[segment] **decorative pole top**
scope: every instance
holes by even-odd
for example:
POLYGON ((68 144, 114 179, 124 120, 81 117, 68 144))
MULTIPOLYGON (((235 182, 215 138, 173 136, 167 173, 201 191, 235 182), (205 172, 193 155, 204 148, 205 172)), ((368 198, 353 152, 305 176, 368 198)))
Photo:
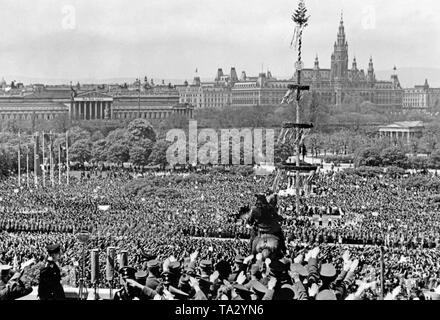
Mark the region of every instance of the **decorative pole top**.
POLYGON ((292 19, 298 26, 302 27, 306 27, 308 24, 308 20, 310 17, 311 16, 306 16, 307 12, 307 9, 305 5, 305 1, 303 0, 299 0, 298 7, 295 11, 293 15, 292 14, 292 19))

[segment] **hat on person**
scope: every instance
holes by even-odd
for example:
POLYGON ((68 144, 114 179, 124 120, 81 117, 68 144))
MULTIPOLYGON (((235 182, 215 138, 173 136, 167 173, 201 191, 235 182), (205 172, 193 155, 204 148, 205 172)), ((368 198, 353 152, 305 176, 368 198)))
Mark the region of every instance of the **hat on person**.
POLYGON ((180 272, 180 266, 181 268, 180 262, 176 261, 172 262, 171 262, 168 267, 169 271, 175 274, 179 274, 180 272))
POLYGON ((316 297, 316 300, 337 300, 335 293, 331 290, 324 290, 320 292, 319 292, 316 297))
POLYGON ((135 280, 136 269, 128 266, 126 266, 119 269, 119 273, 122 277, 124 279, 131 279, 135 280))
POLYGON ((335 276, 336 276, 336 270, 333 264, 329 263, 327 263, 322 265, 321 264, 320 273, 320 274, 322 277, 331 278, 335 276))
POLYGON ((294 298, 295 292, 295 291, 292 285, 288 284, 283 284, 279 290, 278 289, 277 295, 278 299, 285 300, 291 300, 294 298))
POLYGON ((239 255, 238 254, 235 258, 234 262, 239 264, 243 264, 245 258, 243 256, 239 255))
POLYGON ((155 255, 148 252, 141 251, 141 254, 145 261, 146 260, 148 263, 151 259, 152 260, 156 259, 156 256, 155 255))
POLYGON ((200 268, 203 269, 208 269, 212 267, 212 262, 208 260, 202 260, 200 263, 200 268))
POLYGON ((143 285, 147 284, 146 283, 147 273, 144 271, 139 271, 135 273, 135 278, 137 282, 143 285))
POLYGON ((157 260, 153 259, 154 260, 149 260, 147 263, 147 268, 150 269, 157 268, 161 265, 160 264, 157 260))
POLYGON ((300 276, 304 277, 308 276, 308 272, 306 268, 302 265, 298 263, 293 263, 291 266, 290 270, 293 272, 297 272, 300 276))
POLYGON ((61 244, 51 244, 53 245, 48 245, 46 248, 49 254, 55 254, 60 253, 61 246, 59 245, 61 244))
POLYGON ((9 274, 12 269, 12 266, 8 265, 0 265, 0 273, 2 276, 7 275, 9 274))

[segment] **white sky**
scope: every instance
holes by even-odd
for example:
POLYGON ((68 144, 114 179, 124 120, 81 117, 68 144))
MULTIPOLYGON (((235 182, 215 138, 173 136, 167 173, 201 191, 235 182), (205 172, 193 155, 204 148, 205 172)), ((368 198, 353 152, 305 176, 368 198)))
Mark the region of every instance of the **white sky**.
MULTIPOLYGON (((192 78, 197 67, 202 77, 213 78, 219 66, 228 74, 231 66, 235 66, 239 74, 244 69, 249 76, 258 73, 264 63, 264 69, 269 68, 274 76, 283 77, 290 76, 293 71, 294 51, 289 47, 293 26, 290 16, 297 4, 296 0, 72 0, 0 0, 0 21, 2 25, 2 34, 0 38, 0 76, 7 74, 37 77, 68 78, 96 78, 150 76, 157 78, 192 78), (75 10, 75 24, 73 29, 69 29, 68 10, 71 5, 75 10)), ((429 67, 440 68, 440 0, 306 0, 311 20, 304 34, 304 58, 306 67, 313 66, 314 57, 318 52, 321 68, 329 67, 331 54, 338 29, 341 9, 344 11, 345 28, 349 45, 350 64, 355 53, 359 68, 367 68, 370 53, 373 57, 376 70, 387 70, 393 67, 429 67)))

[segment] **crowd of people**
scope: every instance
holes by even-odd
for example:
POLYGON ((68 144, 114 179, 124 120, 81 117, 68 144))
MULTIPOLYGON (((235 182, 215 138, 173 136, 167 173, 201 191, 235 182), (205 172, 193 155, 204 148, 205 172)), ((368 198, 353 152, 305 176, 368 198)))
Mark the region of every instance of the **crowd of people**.
POLYGON ((342 172, 321 174, 315 177, 314 193, 304 199, 299 213, 295 213, 295 197, 280 198, 278 202, 279 213, 284 219, 282 226, 287 243, 287 252, 283 259, 275 261, 261 255, 251 255, 249 241, 251 230, 238 215, 240 207, 254 205, 256 193, 265 193, 272 186, 270 177, 213 172, 203 173, 203 179, 198 179, 196 173, 168 173, 152 172, 137 178, 128 172, 101 172, 97 170, 71 178, 69 184, 33 188, 19 187, 13 179, 0 182, 0 264, 12 266, 15 271, 25 261, 35 258, 35 264, 25 270, 22 280, 32 286, 38 286, 39 272, 44 266, 47 256, 46 247, 56 243, 61 245, 60 265, 63 285, 78 286, 80 278, 84 278, 87 287, 91 287, 90 249, 99 249, 100 270, 98 286, 103 287, 120 287, 116 268, 114 281, 107 281, 105 275, 106 248, 114 246, 119 254, 123 250, 128 251, 128 265, 136 271, 145 271, 157 278, 161 286, 153 287, 145 285, 141 276, 137 277, 129 270, 123 273, 125 296, 146 299, 376 299, 382 296, 394 299, 419 299, 440 297, 440 255, 437 249, 440 240, 438 204, 427 201, 433 190, 405 188, 401 178, 383 176, 363 177, 342 172), (165 182, 167 193, 152 192, 140 194, 130 191, 130 184, 137 179, 154 182, 158 176, 165 182), (78 242, 77 232, 87 230, 91 236, 87 243, 78 242), (384 293, 380 289, 381 260, 384 266, 384 293), (150 273, 152 264, 159 269, 150 273), (182 177, 177 184, 174 175, 182 177))

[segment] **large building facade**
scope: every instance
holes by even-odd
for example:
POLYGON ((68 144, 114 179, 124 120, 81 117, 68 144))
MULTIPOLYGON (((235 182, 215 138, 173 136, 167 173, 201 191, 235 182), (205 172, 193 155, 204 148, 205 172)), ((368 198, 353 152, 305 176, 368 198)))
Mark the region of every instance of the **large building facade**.
POLYGON ((179 103, 179 95, 177 90, 166 89, 165 91, 151 90, 144 92, 117 91, 93 89, 81 90, 64 86, 47 88, 43 86, 37 86, 33 91, 15 95, 0 95, 0 120, 51 120, 63 115, 67 116, 70 121, 105 120, 120 120, 140 118, 144 118, 154 121, 168 118, 174 115, 182 116, 189 119, 193 117, 193 106, 187 103, 179 103))
MULTIPOLYGON (((355 57, 349 69, 348 44, 345 33, 343 19, 341 19, 332 57, 330 69, 321 68, 317 56, 313 68, 301 70, 301 84, 310 85, 311 89, 322 103, 330 105, 340 105, 353 99, 370 102, 379 106, 385 107, 393 111, 402 107, 403 92, 394 66, 394 72, 389 81, 381 81, 376 79, 373 61, 370 57, 367 71, 359 69, 355 57)), ((224 75, 222 69, 218 69, 215 82, 201 83, 200 78, 195 77, 192 84, 186 83, 178 88, 181 103, 191 103, 197 108, 215 108, 227 106, 260 106, 279 105, 287 90, 287 86, 297 82, 297 73, 293 78, 286 80, 279 80, 272 76, 270 72, 261 73, 256 77, 248 77, 244 71, 239 79, 233 67, 229 75, 224 75)))
POLYGON ((440 88, 430 88, 428 83, 428 79, 426 79, 424 85, 417 85, 413 88, 404 89, 403 106, 404 110, 410 110, 429 111, 433 109, 433 108, 440 109, 440 88))
POLYGON ((322 102, 329 104, 341 105, 353 98, 358 98, 375 104, 379 106, 388 107, 401 108, 402 105, 403 93, 396 71, 396 67, 394 67, 394 73, 391 77, 390 81, 381 81, 376 79, 372 56, 370 58, 367 70, 359 69, 357 64, 356 57, 353 58, 351 68, 349 68, 349 64, 348 43, 346 37, 343 19, 341 18, 337 38, 331 58, 331 65, 330 69, 324 69, 320 68, 319 60, 316 56, 314 67, 310 69, 302 69, 301 74, 301 83, 310 85, 311 90, 315 92, 322 102))

